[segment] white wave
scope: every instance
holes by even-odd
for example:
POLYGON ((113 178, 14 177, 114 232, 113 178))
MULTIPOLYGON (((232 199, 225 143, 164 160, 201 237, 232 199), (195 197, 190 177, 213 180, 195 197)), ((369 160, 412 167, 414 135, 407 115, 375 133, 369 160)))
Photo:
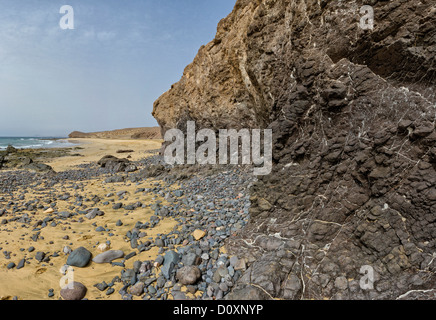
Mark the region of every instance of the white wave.
POLYGON ((17 147, 21 149, 34 148, 41 147, 44 145, 42 144, 33 144, 35 145, 29 145, 19 146, 17 147))

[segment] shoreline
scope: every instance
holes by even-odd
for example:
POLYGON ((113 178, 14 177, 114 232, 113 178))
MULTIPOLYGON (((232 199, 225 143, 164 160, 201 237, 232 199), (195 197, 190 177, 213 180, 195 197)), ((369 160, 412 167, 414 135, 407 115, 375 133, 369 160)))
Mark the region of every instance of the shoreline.
POLYGON ((75 166, 88 163, 89 162, 95 162, 107 155, 120 156, 117 151, 125 149, 132 149, 132 152, 122 154, 123 158, 124 156, 131 157, 130 161, 137 161, 144 157, 147 151, 159 149, 161 146, 162 140, 124 140, 112 139, 90 138, 70 138, 66 140, 79 145, 73 148, 76 155, 72 156, 67 156, 59 158, 55 158, 46 162, 46 164, 51 166, 56 171, 63 171, 71 169, 75 166))

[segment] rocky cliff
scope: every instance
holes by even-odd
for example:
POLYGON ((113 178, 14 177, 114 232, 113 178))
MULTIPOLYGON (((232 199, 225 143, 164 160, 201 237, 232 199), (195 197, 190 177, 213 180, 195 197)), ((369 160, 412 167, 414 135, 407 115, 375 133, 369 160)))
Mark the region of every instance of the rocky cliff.
POLYGON ((436 142, 435 122, 436 116, 435 76, 436 34, 436 5, 433 0, 386 1, 270 0, 238 0, 231 14, 219 23, 215 39, 200 49, 192 64, 186 67, 181 80, 155 102, 153 114, 164 132, 175 127, 181 128, 187 120, 196 120, 197 126, 216 129, 231 128, 273 128, 273 173, 259 179, 252 191, 251 221, 242 232, 234 235, 228 245, 229 252, 247 260, 248 269, 228 298, 341 299, 417 299, 434 298, 436 281, 436 142), (370 5, 374 11, 374 29, 363 28, 360 22, 363 15, 360 10, 363 5, 370 5))

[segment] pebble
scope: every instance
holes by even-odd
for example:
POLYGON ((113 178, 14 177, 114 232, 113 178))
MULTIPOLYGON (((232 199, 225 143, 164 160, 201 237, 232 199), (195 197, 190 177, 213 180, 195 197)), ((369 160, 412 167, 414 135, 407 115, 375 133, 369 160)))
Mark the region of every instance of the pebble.
POLYGON ((45 257, 45 253, 43 252, 37 252, 35 256, 35 259, 40 262, 42 262, 42 261, 45 257))
POLYGON ((42 213, 46 214, 49 214, 54 212, 54 209, 53 208, 49 208, 42 213))
POLYGON ((104 281, 100 283, 99 283, 95 285, 94 285, 99 291, 103 291, 107 289, 108 288, 108 284, 104 281))
POLYGON ((20 269, 24 267, 25 265, 25 259, 21 259, 18 264, 16 268, 16 269, 20 269))
POLYGON ((104 252, 109 250, 110 249, 110 245, 106 243, 102 243, 100 244, 99 244, 97 248, 100 252, 104 252))
POLYGON ((92 261, 98 264, 109 263, 113 261, 114 260, 119 259, 124 257, 124 252, 120 250, 109 250, 98 255, 92 259, 92 261))
POLYGON ((106 293, 106 295, 110 295, 114 293, 115 291, 115 289, 111 288, 109 288, 106 293))
POLYGON ((131 287, 130 292, 132 295, 139 296, 143 294, 144 292, 145 284, 142 282, 137 282, 136 284, 131 287))
POLYGON ((180 258, 179 254, 174 251, 168 251, 165 255, 163 265, 161 269, 162 273, 166 279, 169 279, 173 270, 174 270, 175 265, 179 262, 180 258))
POLYGON ((201 277, 201 273, 200 269, 196 266, 186 266, 182 268, 177 271, 176 277, 182 285, 192 285, 196 283, 201 277))
POLYGON ((202 239, 206 234, 206 232, 202 230, 196 230, 193 232, 193 236, 196 241, 197 239, 197 241, 202 239))

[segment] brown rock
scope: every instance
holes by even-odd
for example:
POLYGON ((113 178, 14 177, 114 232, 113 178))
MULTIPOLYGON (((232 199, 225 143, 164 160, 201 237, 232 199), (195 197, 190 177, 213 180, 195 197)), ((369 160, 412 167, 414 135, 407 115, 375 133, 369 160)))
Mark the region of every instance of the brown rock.
POLYGON ((61 289, 60 293, 61 297, 65 300, 81 300, 85 297, 87 290, 87 288, 82 284, 78 282, 74 282, 70 285, 67 285, 61 289))
POLYGON ((145 285, 143 282, 137 282, 136 284, 131 287, 130 292, 131 294, 136 296, 140 296, 144 293, 144 289, 145 285))
POLYGON ((206 234, 206 232, 202 230, 196 230, 193 232, 193 236, 196 241, 197 239, 197 241, 202 239, 206 234))
POLYGON ((196 283, 201 276, 201 272, 199 268, 196 266, 185 266, 177 271, 176 277, 182 285, 192 285, 196 283))

